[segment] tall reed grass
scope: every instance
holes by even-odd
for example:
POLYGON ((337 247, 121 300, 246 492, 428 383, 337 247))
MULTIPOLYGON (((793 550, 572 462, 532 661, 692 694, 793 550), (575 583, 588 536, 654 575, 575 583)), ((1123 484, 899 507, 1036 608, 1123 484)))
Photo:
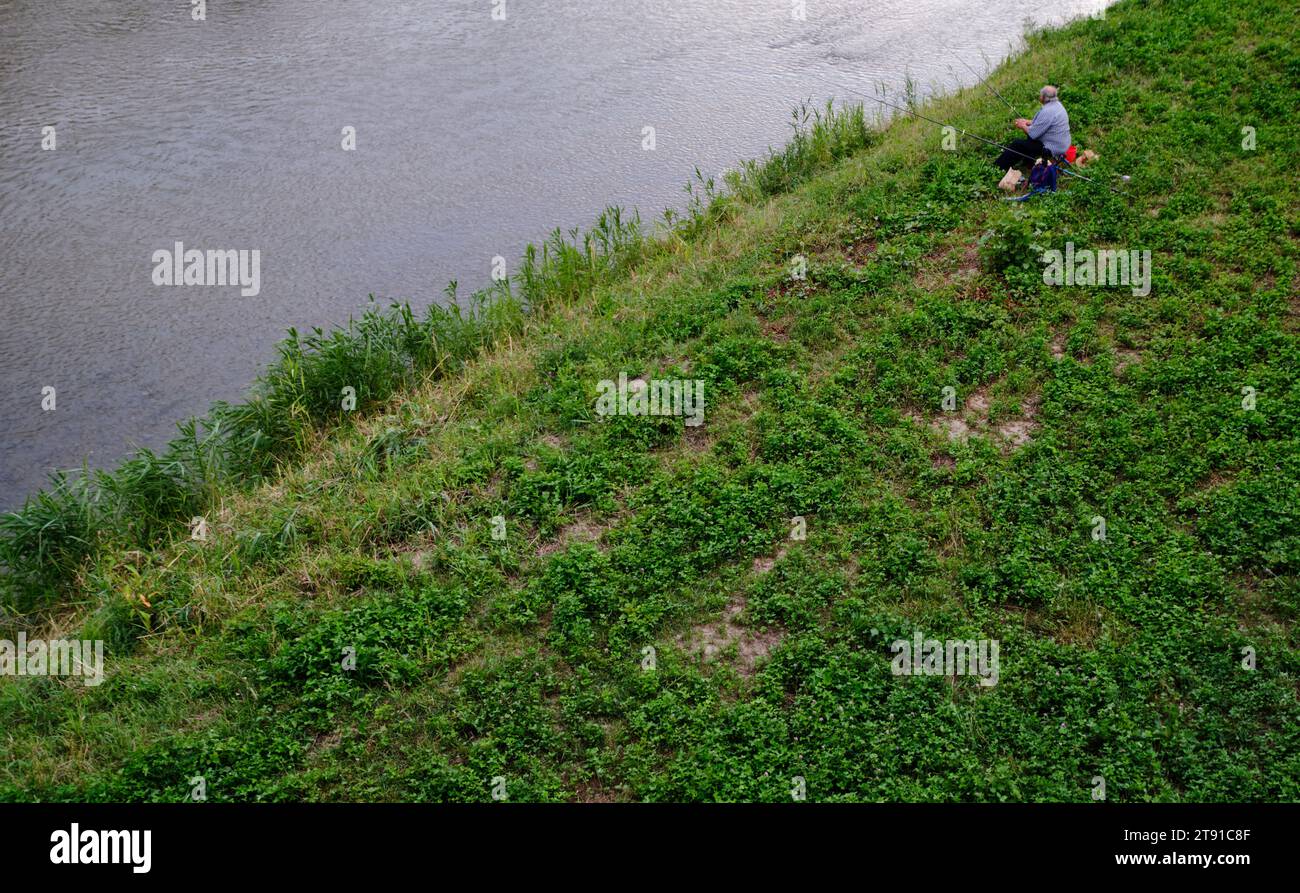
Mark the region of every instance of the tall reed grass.
POLYGON ((792 111, 792 138, 781 151, 770 150, 766 158, 746 161, 726 179, 731 192, 748 201, 757 201, 792 190, 815 174, 854 154, 875 144, 880 133, 868 125, 862 104, 852 104, 836 109, 829 99, 823 107, 817 108, 804 101, 792 111))
POLYGON ((290 331, 276 346, 276 357, 259 376, 244 402, 215 402, 205 415, 178 424, 178 434, 160 452, 141 448, 113 471, 83 469, 53 474, 46 489, 31 496, 20 509, 0 515, 0 612, 7 614, 6 627, 21 622, 22 616, 60 603, 77 587, 79 570, 94 553, 108 547, 143 548, 154 544, 184 521, 209 509, 223 489, 248 485, 276 473, 280 466, 303 454, 317 429, 344 423, 343 392, 353 387, 359 411, 421 380, 451 375, 493 343, 522 330, 527 311, 571 300, 601 282, 617 276, 640 256, 645 241, 639 218, 608 207, 588 232, 553 233, 539 252, 530 244, 519 275, 474 293, 463 308, 450 287, 448 305, 430 305, 421 316, 407 303, 368 307, 360 317, 335 330, 290 331))

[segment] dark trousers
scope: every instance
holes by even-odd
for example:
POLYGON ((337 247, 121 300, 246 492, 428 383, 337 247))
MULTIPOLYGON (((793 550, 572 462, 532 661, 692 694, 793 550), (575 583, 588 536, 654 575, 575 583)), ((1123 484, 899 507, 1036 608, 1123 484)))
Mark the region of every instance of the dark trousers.
POLYGON ((1039 140, 1028 138, 1019 138, 1006 144, 1006 148, 995 162, 996 166, 1005 171, 1012 167, 1026 162, 1032 165, 1039 157, 1051 157, 1051 153, 1043 145, 1039 140))

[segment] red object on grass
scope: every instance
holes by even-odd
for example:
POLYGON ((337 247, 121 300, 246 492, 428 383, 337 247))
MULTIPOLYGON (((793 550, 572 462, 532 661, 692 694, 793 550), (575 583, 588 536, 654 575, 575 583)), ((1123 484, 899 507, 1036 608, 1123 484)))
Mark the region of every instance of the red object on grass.
POLYGON ((1077 156, 1078 151, 1076 145, 1070 145, 1064 156, 1067 162, 1073 164, 1077 156))

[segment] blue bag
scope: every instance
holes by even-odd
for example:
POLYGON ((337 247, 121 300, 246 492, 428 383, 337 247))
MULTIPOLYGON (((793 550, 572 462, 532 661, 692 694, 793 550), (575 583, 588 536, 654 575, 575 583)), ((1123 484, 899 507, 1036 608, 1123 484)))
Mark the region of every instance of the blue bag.
POLYGON ((1058 170, 1054 158, 1049 157, 1038 159, 1029 175, 1029 186, 1031 192, 1056 191, 1058 182, 1058 170))

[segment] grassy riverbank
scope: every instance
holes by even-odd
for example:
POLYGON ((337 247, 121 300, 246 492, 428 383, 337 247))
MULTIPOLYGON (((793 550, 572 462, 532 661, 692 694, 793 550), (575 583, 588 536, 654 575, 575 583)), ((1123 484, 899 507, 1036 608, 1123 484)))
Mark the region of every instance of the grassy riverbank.
MULTIPOLYGON (((1087 174, 1126 193, 1067 178, 1060 193, 1020 206, 998 201, 988 147, 963 137, 951 153, 934 125, 905 118, 876 133, 852 110, 810 121, 782 154, 741 170, 721 198, 705 185, 666 235, 611 211, 586 235, 556 235, 506 284, 467 302, 475 312, 376 310, 347 331, 291 337, 246 404, 216 407, 161 454, 142 453, 114 474, 70 479, 0 521, 4 635, 103 638, 109 651, 103 685, 48 678, 0 678, 0 799, 186 800, 201 776, 208 799, 488 800, 502 784, 510 800, 788 800, 801 778, 809 800, 1090 800, 1100 776, 1110 801, 1300 798, 1299 609, 1300 605, 1300 313, 1294 111, 1300 104, 1295 10, 1280 0, 1120 3, 1106 17, 1039 34, 989 81, 1025 108, 1041 83, 1060 84, 1078 143, 1103 157, 1087 174), (703 380, 706 422, 596 415, 597 382, 619 376, 703 380), (1066 245, 1151 251, 1153 288, 1045 286, 1039 258, 1066 245), (919 632, 931 639, 997 639, 1000 678, 892 675, 889 644, 919 632)), ((929 104, 926 114, 984 136, 1006 135, 1006 107, 978 86, 929 104)))

